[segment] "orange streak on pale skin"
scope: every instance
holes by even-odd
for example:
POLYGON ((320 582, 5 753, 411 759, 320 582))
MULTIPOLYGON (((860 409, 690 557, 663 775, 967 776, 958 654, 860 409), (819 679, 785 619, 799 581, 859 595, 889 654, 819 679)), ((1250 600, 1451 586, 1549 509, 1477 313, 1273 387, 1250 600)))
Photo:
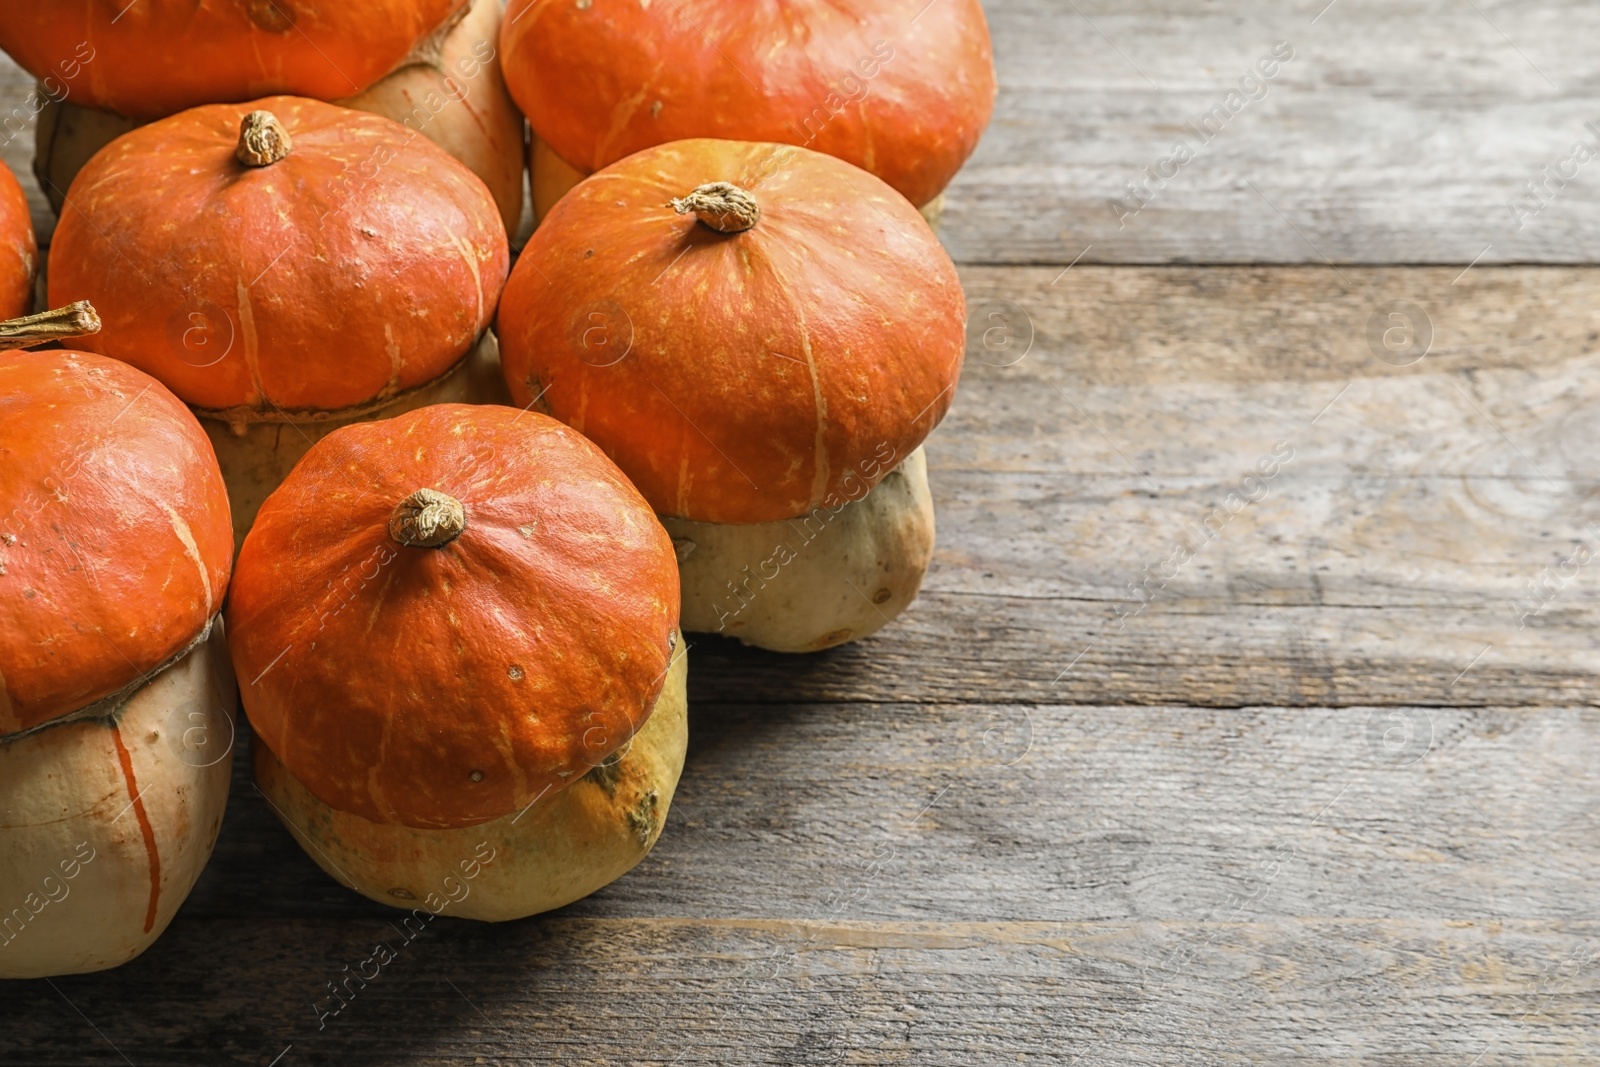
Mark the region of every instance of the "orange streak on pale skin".
POLYGON ((144 927, 146 934, 152 930, 156 919, 160 885, 160 863, 153 830, 138 789, 130 755, 121 737, 119 727, 114 722, 111 726, 114 743, 130 797, 142 834, 149 861, 151 892, 144 927))

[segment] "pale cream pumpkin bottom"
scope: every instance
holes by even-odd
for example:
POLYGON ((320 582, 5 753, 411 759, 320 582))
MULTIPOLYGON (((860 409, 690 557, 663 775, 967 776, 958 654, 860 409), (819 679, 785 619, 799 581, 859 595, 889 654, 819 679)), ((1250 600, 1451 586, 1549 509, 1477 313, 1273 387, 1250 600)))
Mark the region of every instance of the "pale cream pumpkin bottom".
POLYGON ((203 410, 196 411, 215 451, 228 492, 237 552, 263 503, 317 441, 343 426, 357 422, 387 419, 428 405, 444 403, 512 403, 501 373, 498 344, 492 331, 487 331, 473 352, 446 374, 387 403, 288 421, 263 421, 234 424, 203 410))
POLYGON ((236 687, 219 617, 208 638, 139 688, 112 717, 56 723, 0 743, 0 978, 34 978, 95 971, 117 966, 137 957, 161 935, 192 888, 210 856, 222 822, 231 776, 236 687))
POLYGON ((374 901, 415 911, 421 921, 438 914, 487 921, 506 921, 558 908, 593 893, 628 872, 649 852, 661 833, 683 765, 687 742, 686 649, 679 639, 676 656, 646 724, 621 751, 563 789, 537 801, 523 812, 461 829, 421 829, 373 822, 327 805, 311 794, 257 738, 254 763, 258 786, 303 849, 330 876, 374 901))
MULTIPOLYGON (((529 166, 534 218, 540 222, 564 194, 589 175, 573 167, 554 152, 535 134, 531 134, 529 166)), ((939 229, 946 197, 942 192, 919 210, 934 231, 939 229)))
POLYGON ((900 614, 914 600, 933 555, 935 520, 923 449, 919 447, 867 493, 835 510, 819 508, 810 514, 778 522, 742 525, 705 523, 663 516, 678 553, 682 593, 681 624, 685 630, 724 634, 750 645, 781 652, 815 652, 874 633, 900 614))

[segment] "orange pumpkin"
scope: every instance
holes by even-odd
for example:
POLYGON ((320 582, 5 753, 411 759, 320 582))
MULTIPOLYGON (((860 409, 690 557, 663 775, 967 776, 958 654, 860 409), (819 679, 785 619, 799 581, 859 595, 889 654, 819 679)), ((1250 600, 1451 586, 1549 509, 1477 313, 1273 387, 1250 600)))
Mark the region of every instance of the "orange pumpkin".
MULTIPOLYGON (((455 21, 419 44, 400 66, 357 95, 340 95, 332 102, 392 118, 440 145, 482 178, 495 197, 508 231, 513 233, 522 219, 525 124, 505 88, 497 57, 498 32, 503 11, 500 0, 475 0, 469 9, 456 12, 455 21)), ((38 86, 34 174, 56 214, 61 213, 68 188, 79 170, 101 148, 143 121, 89 106, 72 89, 72 84, 57 77, 38 86)))
MULTIPOLYGON (((228 795, 236 695, 218 614, 229 575, 232 541, 220 474, 206 438, 187 409, 157 382, 126 364, 78 351, 25 352, 0 352, 0 499, 7 503, 0 520, 0 813, 0 897, 20 903, 0 930, 0 978, 28 978, 105 969, 131 960, 160 936, 195 883, 216 841, 228 795), (70 892, 89 898, 85 905, 49 907, 70 892)), ((0 323, 0 350, 65 339, 99 329, 98 317, 87 304, 0 323)))
POLYGON ((553 419, 500 406, 446 404, 338 430, 316 445, 262 509, 240 553, 228 614, 229 634, 246 708, 259 739, 310 794, 333 809, 376 823, 416 828, 459 828, 511 815, 569 784, 625 743, 644 723, 664 683, 675 642, 679 588, 671 541, 624 475, 588 441, 553 419))
POLYGON ((423 134, 468 166, 485 182, 499 205, 506 230, 514 234, 522 219, 525 165, 525 121, 507 92, 496 53, 503 10, 500 0, 473 0, 470 10, 443 40, 437 58, 420 57, 390 74, 360 95, 339 100, 346 106, 390 117, 423 134))
POLYGON ((466 0, 261 0, 138 0, 33 0, 0 5, 0 46, 57 98, 70 95, 78 103, 132 117, 157 117, 200 104, 245 100, 280 92, 333 100, 360 92, 399 65, 419 42, 446 22, 466 0))
POLYGON ((11 319, 25 314, 32 308, 37 260, 37 247, 27 199, 15 176, 4 164, 0 162, 0 319, 11 319))
POLYGON ((480 180, 442 150, 390 120, 307 99, 277 96, 252 103, 203 106, 139 128, 113 142, 84 168, 71 189, 73 203, 55 232, 48 266, 51 303, 88 299, 98 308, 107 328, 87 345, 153 374, 186 401, 221 418, 341 409, 382 401, 438 377, 464 357, 490 322, 508 267, 508 243, 495 203, 480 180))
POLYGON ((762 523, 806 514, 865 475, 870 483, 888 472, 871 461, 909 455, 941 419, 950 402, 964 351, 964 298, 954 266, 916 210, 885 183, 840 160, 804 148, 694 139, 643 151, 584 181, 562 200, 525 247, 503 297, 499 320, 504 370, 516 403, 534 403, 592 438, 624 469, 659 513, 713 523, 762 523), (736 186, 733 209, 717 209, 713 180, 736 186), (711 224, 733 226, 739 209, 754 223, 740 232, 720 232, 711 224))
POLYGON ((710 137, 803 145, 852 162, 883 179, 919 207, 936 198, 974 149, 992 111, 996 85, 988 31, 979 0, 680 0, 653 4, 627 0, 512 0, 502 31, 502 57, 507 83, 538 138, 580 174, 597 170, 642 149, 682 138, 710 137))
POLYGON ((188 649, 220 610, 231 570, 232 536, 225 490, 209 443, 193 415, 156 380, 125 364, 83 351, 0 352, 0 500, 6 503, 0 518, 0 736, 34 728, 126 691, 188 649))

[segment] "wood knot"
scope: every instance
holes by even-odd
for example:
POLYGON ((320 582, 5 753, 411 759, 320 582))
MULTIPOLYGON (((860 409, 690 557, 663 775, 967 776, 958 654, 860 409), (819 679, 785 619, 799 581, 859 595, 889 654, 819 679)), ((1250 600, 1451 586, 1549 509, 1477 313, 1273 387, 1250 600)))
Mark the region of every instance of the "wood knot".
POLYGON ((695 213, 700 222, 716 231, 724 233, 738 233, 752 228, 760 218, 760 207, 752 194, 738 186, 725 182, 714 182, 699 186, 686 197, 673 199, 669 205, 679 214, 695 213))
POLYGON ((234 157, 245 166, 255 168, 270 166, 288 156, 292 149, 292 141, 287 131, 270 111, 259 110, 248 113, 241 121, 239 140, 234 157))
POLYGON ((423 548, 439 548, 452 541, 464 531, 466 523, 463 505, 453 496, 431 489, 419 489, 396 506, 388 521, 388 532, 391 539, 404 546, 423 548))

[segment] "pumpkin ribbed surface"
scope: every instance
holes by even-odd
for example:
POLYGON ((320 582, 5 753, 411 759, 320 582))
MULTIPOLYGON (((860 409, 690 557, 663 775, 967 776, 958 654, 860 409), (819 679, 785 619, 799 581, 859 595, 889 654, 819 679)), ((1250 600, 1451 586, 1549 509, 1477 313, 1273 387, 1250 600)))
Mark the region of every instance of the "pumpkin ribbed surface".
POLYGON ((0 46, 29 72, 65 90, 76 103, 142 118, 161 116, 195 105, 287 92, 330 100, 359 93, 402 62, 418 41, 443 24, 466 0, 146 0, 11 0, 0 6, 0 46))
POLYGON ((303 98, 275 97, 248 103, 196 108, 131 131, 97 154, 76 178, 50 250, 49 285, 52 303, 92 300, 106 329, 81 345, 125 360, 155 375, 188 403, 208 409, 275 413, 336 410, 381 400, 436 378, 464 356, 489 324, 508 269, 507 238, 494 201, 479 178, 443 150, 391 120, 303 98), (242 120, 256 112, 268 112, 287 136, 287 155, 250 166, 239 158, 242 120))
POLYGON ((502 32, 503 63, 508 86, 537 134, 565 161, 583 171, 594 171, 641 149, 684 138, 711 137, 799 144, 845 159, 878 175, 918 206, 935 198, 972 152, 992 111, 996 86, 989 35, 979 0, 684 0, 648 4, 633 0, 512 0, 502 32))
POLYGON ((450 404, 339 429, 316 445, 261 510, 241 550, 228 613, 229 635, 244 704, 261 739, 321 802, 374 821, 424 828, 456 828, 503 817, 570 783, 627 741, 643 723, 664 682, 678 618, 679 586, 671 539, 621 472, 577 432, 540 414, 501 407, 450 404))
POLYGON ((232 563, 232 535, 225 489, 209 442, 192 414, 159 383, 131 366, 78 351, 0 352, 0 608, 0 735, 28 729, 116 693, 165 663, 195 640, 222 605, 232 563))
POLYGON ((621 466, 659 513, 707 522, 762 523, 801 515, 837 494, 846 482, 882 477, 884 456, 908 456, 936 425, 950 404, 964 352, 964 298, 955 268, 916 209, 880 180, 833 157, 794 147, 701 139, 652 148, 608 168, 573 189, 533 234, 508 284, 498 319, 504 369, 515 401, 538 406, 592 438, 621 466), (716 188, 727 182, 752 201, 716 188))

